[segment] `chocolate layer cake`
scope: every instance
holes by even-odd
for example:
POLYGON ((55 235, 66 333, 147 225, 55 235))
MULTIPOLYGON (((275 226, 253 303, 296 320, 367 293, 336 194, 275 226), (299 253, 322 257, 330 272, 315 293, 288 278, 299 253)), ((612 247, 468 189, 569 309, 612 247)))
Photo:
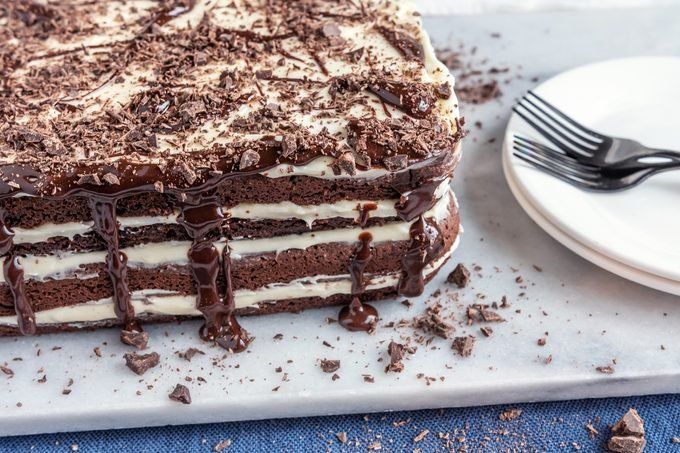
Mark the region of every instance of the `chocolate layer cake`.
POLYGON ((448 183, 459 158, 462 133, 449 71, 437 60, 417 14, 408 2, 372 0, 148 1, 14 0, 0 4, 0 251, 4 262, 0 285, 0 334, 25 334, 121 324, 126 334, 141 332, 141 322, 204 316, 202 337, 234 350, 242 350, 249 341, 235 317, 344 303, 338 320, 350 330, 369 330, 378 314, 366 301, 397 295, 416 296, 452 253, 458 241, 459 225, 456 202, 448 183))

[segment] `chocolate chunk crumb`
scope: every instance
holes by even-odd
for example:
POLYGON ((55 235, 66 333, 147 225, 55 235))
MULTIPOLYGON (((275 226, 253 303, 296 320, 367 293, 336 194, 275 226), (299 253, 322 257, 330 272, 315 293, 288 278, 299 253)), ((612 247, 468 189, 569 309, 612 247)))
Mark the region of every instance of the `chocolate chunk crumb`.
POLYGON ((589 423, 587 424, 586 425, 586 430, 588 431, 588 435, 590 439, 594 439, 595 437, 599 435, 599 431, 591 424, 589 423))
POLYGON ((423 430, 413 438, 413 442, 416 443, 420 442, 421 441, 429 434, 429 430, 427 429, 425 429, 423 430))
POLYGON ((10 377, 14 376, 14 373, 12 369, 6 366, 0 365, 0 371, 1 371, 6 375, 10 377))
POLYGON ((243 170, 244 169, 249 168, 255 165, 260 161, 260 157, 259 153, 253 150, 245 150, 241 156, 239 163, 239 169, 243 170))
POLYGON ((540 338, 537 340, 537 344, 540 346, 545 346, 547 341, 546 338, 542 337, 544 338, 540 338))
POLYGON ((328 360, 324 359, 320 361, 320 366, 323 372, 328 373, 333 373, 339 369, 340 367, 340 360, 328 360))
POLYGON ((435 335, 445 339, 454 331, 453 325, 443 319, 440 313, 441 309, 439 305, 432 306, 428 306, 424 313, 414 318, 413 323, 413 327, 435 335))
POLYGON ((146 349, 148 343, 149 337, 148 332, 141 332, 134 330, 131 331, 127 330, 122 330, 120 335, 121 341, 125 344, 136 347, 137 349, 142 350, 146 349))
POLYGON ((404 370, 404 366, 402 361, 405 355, 406 347, 402 344, 391 341, 388 346, 387 350, 390 357, 390 363, 385 367, 385 372, 400 372, 404 370))
POLYGON ((281 153, 280 153, 282 157, 289 157, 293 155, 297 152, 298 146, 297 140, 295 135, 288 134, 283 136, 281 147, 281 153))
POLYGON ((461 357, 466 357, 470 356, 473 350, 475 341, 475 337, 473 335, 457 337, 453 340, 452 347, 461 357))
POLYGON ((347 436, 346 432, 340 432, 336 433, 336 435, 337 439, 343 444, 346 444, 348 440, 348 436, 347 436))
POLYGON ((600 366, 596 367, 596 370, 601 373, 604 374, 613 374, 615 371, 614 367, 610 365, 605 365, 607 366, 600 366))
POLYGON ((171 400, 180 402, 184 404, 191 404, 191 398, 189 390, 187 387, 181 384, 177 384, 173 391, 168 395, 171 400))
POLYGON ((373 376, 368 374, 364 374, 363 377, 364 382, 370 383, 374 383, 375 381, 373 376))
POLYGON ((120 181, 118 177, 115 174, 111 173, 106 173, 102 178, 102 180, 106 183, 110 185, 120 185, 120 181))
POLYGON ((148 370, 158 365, 160 361, 160 357, 158 353, 154 352, 141 355, 134 352, 124 354, 124 358, 126 362, 126 366, 135 373, 142 376, 148 370))
POLYGON ((493 329, 490 327, 481 327, 480 330, 482 334, 486 337, 490 337, 493 333, 493 329))
POLYGON ((331 381, 335 381, 341 378, 340 377, 337 373, 336 373, 334 373, 331 378, 333 380, 331 381))
POLYGON ((383 158, 383 164, 387 170, 391 171, 395 171, 400 170, 404 168, 408 165, 408 156, 404 154, 399 154, 383 158))
POLYGON ((230 439, 224 439, 226 440, 222 440, 215 445, 213 449, 213 451, 219 453, 228 448, 232 445, 232 440, 230 439))
POLYGON ((522 409, 516 408, 508 408, 499 414, 498 418, 502 421, 511 421, 516 419, 519 418, 522 413, 522 409))
POLYGON ((191 361, 192 358, 197 354, 205 355, 203 354, 206 354, 202 351, 198 349, 191 347, 186 350, 186 351, 178 353, 179 357, 184 359, 187 361, 191 361))
POLYGON ((607 445, 607 449, 612 452, 623 453, 643 453, 646 442, 644 438, 641 438, 629 436, 612 436, 607 445))
POLYGON ((354 155, 350 152, 347 152, 338 157, 333 166, 335 174, 341 174, 343 171, 349 175, 356 175, 356 163, 354 155))
POLYGON ((643 453, 646 442, 644 437, 645 433, 643 420, 635 409, 631 408, 612 428, 612 435, 606 447, 609 451, 621 453, 643 453))
POLYGON ((469 281, 470 277, 470 273, 468 269, 460 262, 452 272, 451 272, 447 278, 447 282, 455 284, 460 288, 466 287, 469 281))
POLYGON ((615 435, 624 436, 628 436, 630 435, 638 437, 643 437, 645 434, 644 423, 636 409, 632 408, 612 427, 612 431, 615 435))

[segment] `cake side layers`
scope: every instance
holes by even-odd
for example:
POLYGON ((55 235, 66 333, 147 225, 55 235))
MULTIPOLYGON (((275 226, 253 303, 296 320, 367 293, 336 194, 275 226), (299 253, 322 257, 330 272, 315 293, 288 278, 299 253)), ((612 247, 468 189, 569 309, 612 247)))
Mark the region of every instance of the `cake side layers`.
MULTIPOLYGON (((249 315, 287 311, 297 311, 302 309, 341 303, 346 303, 351 295, 352 280, 350 275, 321 275, 314 277, 306 277, 283 283, 272 283, 253 290, 238 289, 234 293, 236 313, 249 315)), ((131 296, 137 315, 144 319, 150 316, 195 317, 201 314, 195 304, 195 294, 184 294, 158 288, 134 291, 131 296)), ((41 310, 36 312, 36 321, 39 326, 54 324, 88 324, 101 322, 114 323, 115 316, 113 300, 109 297, 80 303, 41 310)), ((370 294, 377 294, 381 298, 391 295, 396 295, 396 288, 401 275, 397 272, 380 275, 366 275, 366 300, 373 300, 370 294)), ((457 247, 459 239, 455 239, 442 255, 425 267, 424 276, 429 281, 450 257, 457 247)), ((3 316, 0 311, 0 326, 16 326, 17 322, 16 316, 3 316)), ((16 334, 16 331, 4 331, 0 328, 0 334, 16 334)))

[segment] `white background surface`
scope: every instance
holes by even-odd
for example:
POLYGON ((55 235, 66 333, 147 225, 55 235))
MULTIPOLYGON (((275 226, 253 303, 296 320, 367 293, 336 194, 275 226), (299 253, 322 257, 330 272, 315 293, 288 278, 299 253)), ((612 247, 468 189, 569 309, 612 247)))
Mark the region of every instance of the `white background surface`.
POLYGON ((680 5, 680 0, 415 0, 423 14, 427 15, 468 14, 476 14, 492 12, 523 12, 549 10, 593 9, 625 8, 680 5))
MULTIPOLYGON (((513 100, 535 84, 531 78, 545 79, 565 69, 601 59, 644 54, 680 54, 680 40, 669 40, 667 36, 680 36, 679 9, 654 11, 570 12, 426 19, 426 27, 439 45, 478 47, 475 63, 489 56, 492 65, 511 65, 501 100, 463 110, 472 132, 465 142, 465 155, 454 182, 466 231, 452 263, 426 291, 431 294, 442 281, 455 262, 481 266, 470 287, 442 301, 461 322, 466 303, 497 301, 506 294, 513 308, 499 311, 508 322, 494 325, 491 338, 481 338, 478 326, 457 325, 456 335, 477 334, 474 356, 464 359, 454 355, 447 340, 437 339, 411 356, 401 374, 384 374, 387 343, 413 334, 412 329, 379 328, 374 336, 347 332, 336 325, 326 325, 324 318, 338 314, 336 309, 312 310, 299 315, 279 315, 245 319, 241 322, 257 338, 247 353, 233 356, 201 344, 196 335, 198 323, 151 327, 150 350, 162 354, 161 365, 139 378, 123 366, 122 353, 130 350, 120 345, 115 331, 0 340, 0 363, 7 361, 16 374, 12 379, 0 374, 0 435, 39 432, 207 422, 214 421, 389 410, 673 392, 680 392, 680 299, 628 282, 583 260, 549 237, 527 217, 508 189, 501 168, 501 139, 513 100), (190 387, 194 403, 186 407, 168 400, 167 395, 178 381, 190 387), (340 379, 334 382, 318 368, 318 358, 341 359, 340 379), (191 345, 207 352, 186 363, 175 354, 191 345), (614 375, 597 374, 594 367, 611 363, 617 359, 614 375), (75 379, 70 396, 60 394, 70 377, 75 379), (436 379, 429 386, 417 376, 421 372, 436 379), (362 374, 373 374, 376 383, 365 383, 362 374), (548 338, 545 347, 536 344, 540 337, 548 338), (101 359, 93 354, 93 347, 101 348, 101 359), (276 332, 284 335, 281 341, 272 340, 276 332), (46 383, 37 380, 47 374, 46 383)), ((378 306, 385 323, 411 317, 423 310, 422 300, 409 310, 400 303, 383 303, 378 306)))

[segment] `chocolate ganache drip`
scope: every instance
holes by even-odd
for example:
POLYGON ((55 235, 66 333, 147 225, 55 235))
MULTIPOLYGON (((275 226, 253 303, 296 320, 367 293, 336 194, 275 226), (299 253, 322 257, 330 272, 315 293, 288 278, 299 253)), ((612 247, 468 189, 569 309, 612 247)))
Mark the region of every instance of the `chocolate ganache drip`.
POLYGON ((359 236, 360 244, 355 252, 349 265, 349 269, 352 282, 351 292, 353 297, 349 305, 344 306, 341 310, 339 316, 339 323, 348 330, 355 331, 369 331, 373 329, 378 318, 378 311, 371 305, 362 303, 359 297, 365 290, 364 270, 372 258, 372 250, 371 245, 372 237, 369 232, 362 232, 359 236))
POLYGON ((135 313, 128 284, 127 273, 127 256, 120 251, 119 238, 119 231, 116 212, 116 200, 94 197, 89 199, 93 221, 93 228, 105 243, 107 251, 106 261, 107 271, 113 287, 114 310, 117 316, 124 324, 126 331, 141 331, 141 326, 135 321, 135 313))
POLYGON ((4 212, 0 212, 0 255, 9 255, 4 258, 3 267, 3 273, 5 281, 8 286, 13 298, 19 330, 24 335, 30 335, 35 333, 36 329, 35 315, 25 293, 24 275, 24 271, 18 257, 12 253, 14 233, 7 226, 4 221, 4 212))
MULTIPOLYGON (((414 297, 420 295, 424 289, 424 276, 423 272, 427 262, 440 253, 444 245, 436 223, 424 218, 424 214, 436 203, 436 190, 442 183, 444 179, 436 179, 423 182, 414 190, 402 193, 400 200, 395 206, 398 216, 405 221, 417 220, 411 224, 409 231, 410 241, 408 249, 402 260, 402 273, 398 287, 398 294, 408 297, 414 297)), ((399 186, 394 187, 399 191, 399 186)))
POLYGON ((197 288, 197 308, 204 316, 205 322, 200 331, 201 338, 207 341, 214 341, 221 346, 234 352, 239 352, 245 350, 250 340, 246 331, 241 328, 234 315, 234 302, 231 278, 231 263, 228 242, 224 247, 222 258, 222 266, 220 266, 220 253, 212 242, 221 236, 225 218, 217 198, 202 194, 184 199, 180 204, 181 212, 178 220, 185 228, 192 241, 188 257, 197 288), (221 296, 218 287, 218 279, 221 270, 225 276, 226 290, 224 297, 221 296))

